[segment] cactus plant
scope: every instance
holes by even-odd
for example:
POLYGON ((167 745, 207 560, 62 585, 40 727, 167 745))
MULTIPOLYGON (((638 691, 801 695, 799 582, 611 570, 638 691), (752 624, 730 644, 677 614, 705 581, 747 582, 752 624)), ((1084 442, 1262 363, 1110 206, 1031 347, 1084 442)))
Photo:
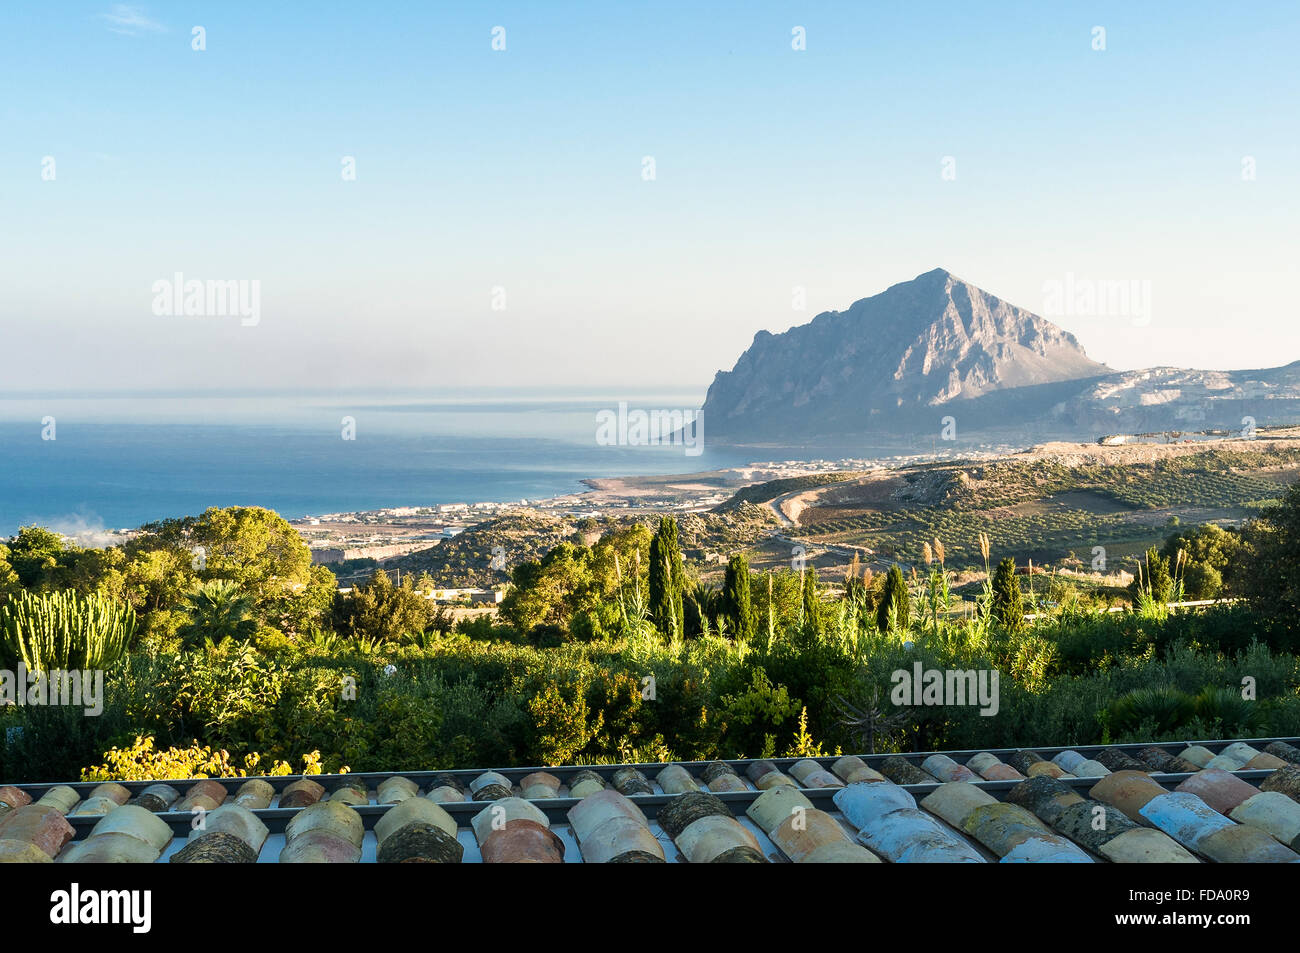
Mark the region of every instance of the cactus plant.
POLYGON ((20 662, 32 671, 41 671, 103 668, 118 660, 125 652, 136 626, 134 609, 97 593, 85 597, 73 589, 47 594, 22 593, 12 597, 0 609, 0 659, 10 668, 20 662))

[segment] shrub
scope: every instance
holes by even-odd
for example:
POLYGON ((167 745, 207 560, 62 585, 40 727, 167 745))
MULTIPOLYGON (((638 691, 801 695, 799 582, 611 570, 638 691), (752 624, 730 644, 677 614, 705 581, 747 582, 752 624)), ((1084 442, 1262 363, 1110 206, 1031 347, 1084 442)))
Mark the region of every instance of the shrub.
POLYGON ((1166 686, 1139 688, 1115 700, 1109 708, 1109 723, 1116 730, 1129 731, 1150 725, 1155 732, 1164 733, 1178 728, 1193 717, 1197 710, 1195 700, 1185 692, 1166 686))

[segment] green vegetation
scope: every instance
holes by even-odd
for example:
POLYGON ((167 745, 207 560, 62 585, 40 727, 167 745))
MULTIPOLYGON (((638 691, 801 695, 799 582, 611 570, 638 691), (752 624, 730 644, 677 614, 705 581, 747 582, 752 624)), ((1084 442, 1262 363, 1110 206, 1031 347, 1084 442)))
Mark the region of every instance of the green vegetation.
POLYGON ((83 595, 72 589, 55 593, 18 592, 0 607, 0 659, 10 671, 20 662, 30 671, 48 672, 52 670, 97 669, 111 665, 123 655, 134 631, 136 622, 133 610, 98 594, 83 595))
POLYGON ((1000 560, 992 580, 991 610, 994 619, 1007 630, 1017 632, 1023 629, 1025 623, 1022 596, 1016 576, 1016 565, 1014 559, 1008 557, 1000 560))
POLYGON ((661 519, 658 530, 651 541, 649 553, 649 595, 651 620, 659 630, 668 634, 671 639, 683 636, 684 619, 683 594, 685 579, 681 553, 678 541, 678 524, 671 516, 661 519))
POLYGON ((1185 597, 1192 600, 1212 599, 1222 597, 1232 585, 1232 568, 1239 558, 1242 545, 1241 534, 1213 524, 1205 524, 1197 528, 1170 536, 1158 553, 1165 561, 1176 561, 1181 551, 1183 563, 1182 580, 1185 597))
MULTIPOLYGON (((832 544, 866 545, 889 559, 915 562, 923 545, 937 537, 946 541, 950 565, 978 567, 978 536, 988 533, 1003 554, 1040 563, 1060 561, 1067 553, 1100 545, 1138 553, 1161 541, 1167 526, 1182 519, 1172 509, 1206 511, 1200 520, 1237 521, 1255 516, 1276 503, 1284 489, 1279 475, 1300 466, 1300 450, 1245 451, 1215 449, 1142 462, 1069 466, 1047 459, 929 464, 900 471, 888 503, 874 502, 856 506, 844 501, 804 509, 799 521, 809 538, 832 544)), ((1189 579, 1189 590, 1213 589, 1213 577, 1189 579)))
MULTIPOLYGON (((500 586, 510 582, 515 567, 526 562, 542 560, 555 546, 565 542, 588 547, 605 535, 638 526, 655 533, 661 518, 649 515, 573 519, 530 510, 490 519, 468 529, 453 538, 386 563, 388 567, 400 570, 402 575, 427 573, 443 587, 500 586)), ((722 512, 684 514, 676 519, 681 556, 699 558, 706 551, 729 551, 759 543, 780 520, 767 508, 744 503, 722 512)))
POLYGON ((263 510, 211 510, 201 516, 153 525, 124 546, 91 552, 29 527, 0 552, 4 631, 36 632, 46 619, 73 618, 56 640, 21 637, 20 645, 69 644, 67 659, 106 668, 104 714, 93 719, 67 706, 0 707, 0 737, 0 778, 146 776, 192 764, 214 771, 380 770, 762 756, 790 754, 1061 745, 1300 731, 1300 489, 1239 531, 1182 526, 1145 556, 1131 611, 1092 610, 1064 576, 1021 573, 988 536, 971 541, 985 572, 974 583, 975 612, 954 601, 951 542, 936 537, 921 542, 924 571, 873 573, 854 560, 841 582, 819 581, 812 568, 754 572, 742 547, 730 552, 722 587, 705 582, 688 554, 704 523, 693 518, 589 526, 512 568, 509 594, 495 617, 453 620, 420 596, 408 573, 398 586, 382 571, 343 594, 276 514, 263 510), (895 706, 888 702, 894 671, 927 668, 999 671, 999 713, 987 718, 974 706, 895 706), (1161 602, 1195 575, 1239 600, 1191 610, 1171 610, 1161 602), (59 605, 82 607, 83 616, 59 615, 59 605))
POLYGON ((1226 572, 1242 595, 1248 597, 1272 619, 1294 618, 1300 608, 1300 484, 1291 486, 1279 505, 1266 509, 1262 516, 1244 529, 1243 544, 1235 562, 1229 562, 1226 572), (1245 570, 1236 567, 1236 563, 1245 563, 1245 570))
POLYGON ((750 574, 746 557, 742 554, 734 554, 728 562, 721 601, 723 614, 727 620, 731 631, 737 639, 748 641, 753 638, 755 631, 755 622, 750 589, 750 574))
POLYGON ((901 568, 895 565, 888 570, 879 602, 876 611, 876 626, 881 632, 906 631, 910 620, 910 609, 908 592, 901 568))
POLYGON ((222 642, 227 639, 248 639, 256 632, 257 624, 253 617, 254 607, 252 598, 241 590, 237 583, 227 579, 217 579, 198 584, 193 591, 186 596, 182 606, 190 618, 178 629, 178 635, 185 641, 208 643, 222 642))

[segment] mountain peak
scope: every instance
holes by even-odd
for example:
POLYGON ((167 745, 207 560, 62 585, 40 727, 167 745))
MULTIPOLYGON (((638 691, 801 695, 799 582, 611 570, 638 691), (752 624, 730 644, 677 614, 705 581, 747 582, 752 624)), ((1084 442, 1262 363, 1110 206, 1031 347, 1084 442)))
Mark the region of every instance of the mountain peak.
POLYGON ((859 424, 845 432, 872 429, 863 425, 898 411, 938 406, 1004 389, 1096 377, 1109 370, 1088 358, 1074 336, 1041 317, 999 299, 940 267, 856 302, 843 311, 820 313, 813 321, 778 334, 757 335, 731 371, 719 372, 704 403, 716 432, 805 428, 842 420, 859 424))

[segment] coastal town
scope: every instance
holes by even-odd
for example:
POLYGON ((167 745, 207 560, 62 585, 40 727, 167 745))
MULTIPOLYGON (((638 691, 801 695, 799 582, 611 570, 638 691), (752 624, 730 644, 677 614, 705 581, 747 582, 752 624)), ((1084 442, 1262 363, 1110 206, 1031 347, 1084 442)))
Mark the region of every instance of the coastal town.
POLYGON ((346 568, 351 561, 364 561, 370 567, 433 547, 484 521, 523 511, 573 519, 655 514, 707 512, 727 501, 738 489, 758 483, 823 474, 872 472, 920 463, 957 459, 991 459, 1008 451, 1006 446, 982 445, 978 447, 940 447, 928 453, 902 453, 878 457, 766 461, 759 461, 740 467, 686 474, 585 479, 583 491, 547 498, 497 502, 454 502, 306 516, 289 521, 311 548, 314 563, 346 568))

